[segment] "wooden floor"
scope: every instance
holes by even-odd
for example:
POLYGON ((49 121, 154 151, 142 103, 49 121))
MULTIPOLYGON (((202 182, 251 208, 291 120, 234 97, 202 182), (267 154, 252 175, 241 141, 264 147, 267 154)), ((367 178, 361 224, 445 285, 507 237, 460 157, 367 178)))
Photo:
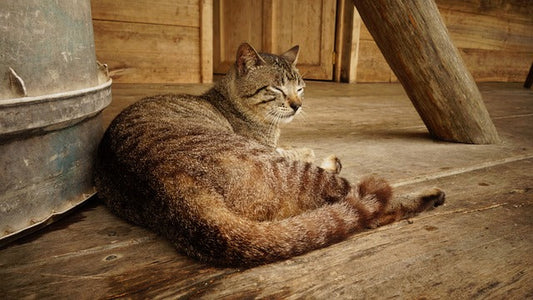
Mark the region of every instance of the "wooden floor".
MULTIPOLYGON (((309 81, 306 91, 305 114, 283 131, 282 144, 315 148, 318 158, 336 152, 344 164, 343 175, 353 181, 364 174, 373 173, 387 177, 396 187, 398 193, 434 186, 444 188, 448 196, 446 205, 412 219, 355 235, 343 242, 290 260, 250 269, 221 269, 198 263, 178 253, 163 239, 152 233, 129 224, 112 215, 96 199, 92 199, 61 220, 44 229, 0 249, 0 294, 3 299, 40 298, 198 298, 215 299, 236 298, 389 299, 525 299, 533 296, 533 92, 515 84, 481 84, 480 89, 504 143, 496 145, 470 145, 449 143, 432 140, 399 84, 365 84, 351 85, 309 81)), ((145 95, 178 91, 198 93, 207 86, 113 85, 114 103, 105 112, 105 124, 126 105, 145 95)))

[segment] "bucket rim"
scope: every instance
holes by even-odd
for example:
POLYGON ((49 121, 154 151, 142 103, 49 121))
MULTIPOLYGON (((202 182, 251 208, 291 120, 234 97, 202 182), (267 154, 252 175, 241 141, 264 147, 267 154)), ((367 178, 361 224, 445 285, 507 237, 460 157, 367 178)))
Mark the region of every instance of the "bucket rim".
POLYGON ((23 134, 34 134, 58 130, 75 124, 87 118, 89 118, 99 113, 109 105, 111 101, 111 89, 112 79, 109 78, 106 82, 93 87, 35 97, 30 97, 18 98, 7 103, 0 102, 0 142, 5 141, 23 134))
POLYGON ((4 107, 9 107, 39 103, 43 103, 47 102, 54 101, 71 98, 75 96, 82 96, 87 94, 91 94, 110 87, 112 83, 112 79, 110 77, 107 81, 96 86, 75 90, 44 95, 15 98, 5 99, 0 99, 0 110, 4 107))

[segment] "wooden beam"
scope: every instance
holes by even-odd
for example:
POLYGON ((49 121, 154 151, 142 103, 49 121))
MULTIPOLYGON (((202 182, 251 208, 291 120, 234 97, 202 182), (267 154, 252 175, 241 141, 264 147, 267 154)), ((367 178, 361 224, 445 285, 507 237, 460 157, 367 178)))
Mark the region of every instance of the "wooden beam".
POLYGON ((337 2, 337 16, 335 54, 336 52, 334 71, 334 81, 341 82, 355 83, 356 79, 359 47, 361 19, 350 0, 341 0, 337 2))
POLYGON ((442 20, 434 0, 399 0, 395 1, 381 0, 352 0, 366 26, 423 120, 430 133, 437 138, 448 141, 479 144, 499 143, 500 139, 482 100, 481 95, 471 75, 466 68, 457 49, 450 40, 447 30, 442 20))

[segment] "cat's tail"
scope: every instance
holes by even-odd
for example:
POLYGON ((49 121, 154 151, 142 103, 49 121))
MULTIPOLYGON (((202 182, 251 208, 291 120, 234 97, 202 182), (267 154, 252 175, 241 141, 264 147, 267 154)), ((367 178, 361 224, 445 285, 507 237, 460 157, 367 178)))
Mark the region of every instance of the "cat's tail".
POLYGON ((252 266, 277 261, 318 249, 342 240, 352 233, 368 228, 386 224, 415 214, 431 207, 440 205, 444 200, 444 194, 431 198, 418 197, 416 201, 410 200, 409 205, 399 204, 390 208, 391 189, 385 181, 369 178, 364 180, 342 201, 331 203, 295 216, 280 220, 257 222, 238 215, 226 208, 222 196, 202 188, 189 191, 187 201, 202 211, 191 212, 172 226, 168 226, 165 234, 184 252, 203 261, 223 266, 252 266))

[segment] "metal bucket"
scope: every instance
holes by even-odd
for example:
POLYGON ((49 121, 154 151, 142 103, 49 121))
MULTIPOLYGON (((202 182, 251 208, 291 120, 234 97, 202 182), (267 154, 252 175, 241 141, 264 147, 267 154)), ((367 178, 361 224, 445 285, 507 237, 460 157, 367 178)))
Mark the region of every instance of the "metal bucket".
POLYGON ((103 68, 98 67, 95 55, 90 0, 43 1, 39 0, 1 0, 0 5, 0 244, 4 244, 18 234, 51 222, 55 217, 78 205, 95 193, 92 181, 92 170, 98 144, 103 133, 101 112, 111 101, 111 81, 103 68))

